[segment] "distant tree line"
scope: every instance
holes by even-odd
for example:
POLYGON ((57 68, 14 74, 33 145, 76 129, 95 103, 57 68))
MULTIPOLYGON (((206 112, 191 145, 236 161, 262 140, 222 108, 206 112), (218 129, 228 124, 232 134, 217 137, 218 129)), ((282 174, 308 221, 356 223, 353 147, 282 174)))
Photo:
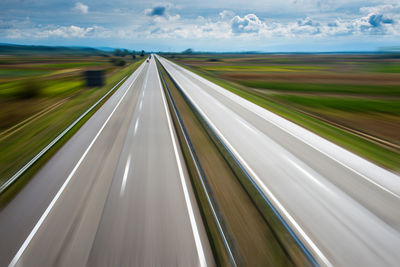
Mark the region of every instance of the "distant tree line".
POLYGON ((143 50, 139 52, 140 51, 133 51, 135 50, 130 51, 127 49, 115 49, 115 50, 113 54, 115 55, 113 56, 120 57, 130 56, 134 59, 136 59, 136 56, 144 57, 145 55, 145 51, 143 50))
POLYGON ((124 66, 126 63, 127 62, 123 59, 120 58, 131 57, 132 59, 136 59, 138 57, 144 57, 146 53, 145 52, 144 50, 140 51, 131 50, 131 51, 127 49, 115 49, 113 53, 113 56, 115 57, 110 58, 110 62, 114 64, 116 66, 124 66))

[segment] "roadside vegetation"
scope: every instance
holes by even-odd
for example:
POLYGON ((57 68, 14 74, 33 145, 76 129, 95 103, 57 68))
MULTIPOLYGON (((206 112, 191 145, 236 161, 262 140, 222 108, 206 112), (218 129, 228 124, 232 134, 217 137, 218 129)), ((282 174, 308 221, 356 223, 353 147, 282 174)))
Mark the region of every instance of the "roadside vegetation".
MULTIPOLYGON (((69 125, 122 79, 133 72, 143 60, 141 56, 137 58, 117 57, 110 53, 106 54, 99 54, 98 51, 82 54, 69 51, 69 53, 54 54, 48 53, 15 55, 11 53, 0 56, 0 185, 4 182, 23 166, 69 125), (105 73, 104 86, 98 87, 87 87, 84 77, 85 70, 101 70, 105 73), (114 64, 113 58, 119 61, 123 60, 125 64, 114 64)), ((93 111, 80 123, 47 154, 13 186, 13 190, 8 190, 0 200, 1 204, 23 186, 40 166, 64 143, 94 112, 93 111)))
POLYGON ((186 55, 174 54, 165 56, 206 78, 235 93, 300 125, 382 166, 395 171, 400 172, 400 58, 393 55, 382 54, 370 55, 299 55, 221 54, 194 54, 186 55))

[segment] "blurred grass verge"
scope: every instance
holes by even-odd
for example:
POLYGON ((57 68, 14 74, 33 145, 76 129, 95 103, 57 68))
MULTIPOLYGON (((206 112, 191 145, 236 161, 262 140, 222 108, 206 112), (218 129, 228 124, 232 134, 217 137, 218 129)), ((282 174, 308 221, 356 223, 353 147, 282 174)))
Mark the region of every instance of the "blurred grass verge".
MULTIPOLYGON (((206 179, 205 183, 214 206, 236 262, 238 266, 307 266, 311 264, 279 220, 256 189, 238 167, 233 159, 192 106, 170 79, 164 68, 158 65, 160 72, 164 77, 193 146, 206 179)), ((171 111, 176 130, 190 175, 194 189, 212 246, 217 265, 222 266, 230 266, 229 259, 204 192, 188 149, 174 113, 171 111)), ((171 102, 169 101, 170 109, 172 110, 171 102)))
MULTIPOLYGON (((361 58, 359 65, 346 66, 345 72, 338 64, 337 60, 348 60, 347 57, 327 61, 331 68, 324 73, 274 73, 270 72, 260 73, 243 73, 239 70, 221 72, 207 71, 202 67, 211 64, 204 55, 195 61, 191 60, 186 60, 184 56, 176 56, 172 59, 182 66, 232 92, 301 126, 383 167, 396 172, 400 172, 400 133, 399 129, 400 117, 400 75, 391 73, 365 73, 365 69, 370 69, 375 63, 371 62, 371 58, 361 58)), ((286 56, 296 58, 296 64, 304 64, 310 61, 309 65, 324 60, 323 56, 305 57, 286 56)), ((239 56, 234 57, 230 55, 221 58, 217 64, 232 64, 233 59, 243 65, 244 60, 239 56)), ((258 64, 267 64, 268 58, 258 59, 258 64)))
MULTIPOLYGON (((2 184, 40 151, 77 118, 106 93, 124 77, 133 73, 144 60, 138 60, 123 68, 109 70, 106 80, 106 85, 100 88, 86 88, 83 81, 68 77, 52 80, 41 80, 41 78, 31 78, 25 79, 21 82, 17 82, 11 95, 0 97, 0 125, 2 130, 0 134, 0 183, 2 184), (31 88, 35 88, 35 93, 29 92, 31 88), (22 89, 22 93, 15 93, 22 89)), ((30 179, 40 168, 95 112, 112 94, 111 94, 86 116, 54 146, 36 163, 29 169, 6 191, 0 197, 0 207, 4 206, 30 179)))

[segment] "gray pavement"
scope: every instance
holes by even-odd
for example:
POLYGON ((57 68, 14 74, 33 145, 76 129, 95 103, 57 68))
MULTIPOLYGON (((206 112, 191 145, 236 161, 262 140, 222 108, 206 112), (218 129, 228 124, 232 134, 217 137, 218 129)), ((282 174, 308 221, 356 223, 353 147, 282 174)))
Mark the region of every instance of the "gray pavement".
POLYGON ((215 265, 200 215, 165 102, 155 63, 152 59, 149 63, 144 63, 66 144, 49 161, 24 188, 0 213, 0 266, 14 265, 19 266, 195 266, 215 265))
POLYGON ((247 171, 320 264, 328 266, 400 266, 400 177, 371 163, 304 129, 240 97, 161 57, 162 63, 195 106, 235 155, 247 171))

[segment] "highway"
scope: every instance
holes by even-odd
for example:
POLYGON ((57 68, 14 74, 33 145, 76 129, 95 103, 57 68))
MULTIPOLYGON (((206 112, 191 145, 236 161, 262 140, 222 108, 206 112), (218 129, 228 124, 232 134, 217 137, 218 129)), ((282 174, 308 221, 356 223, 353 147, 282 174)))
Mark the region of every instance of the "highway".
POLYGON ((234 155, 241 165, 267 197, 321 266, 400 266, 400 176, 375 165, 297 125, 262 108, 161 57, 157 57, 187 97, 234 155))
POLYGON ((213 266, 215 263, 173 126, 154 60, 143 63, 121 86, 110 98, 54 156, 44 166, 9 204, 0 211, 0 266, 213 266))

